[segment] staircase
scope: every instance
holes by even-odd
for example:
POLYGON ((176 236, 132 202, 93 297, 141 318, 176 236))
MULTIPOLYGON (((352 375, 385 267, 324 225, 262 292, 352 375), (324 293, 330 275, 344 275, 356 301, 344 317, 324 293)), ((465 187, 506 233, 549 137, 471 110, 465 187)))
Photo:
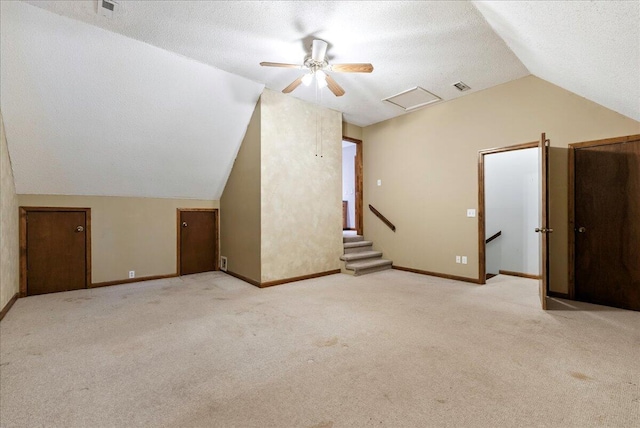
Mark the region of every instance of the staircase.
POLYGON ((374 272, 390 269, 393 261, 382 259, 382 252, 374 251, 372 247, 373 242, 364 240, 363 236, 343 236, 344 254, 339 258, 345 262, 342 272, 358 276, 374 272))

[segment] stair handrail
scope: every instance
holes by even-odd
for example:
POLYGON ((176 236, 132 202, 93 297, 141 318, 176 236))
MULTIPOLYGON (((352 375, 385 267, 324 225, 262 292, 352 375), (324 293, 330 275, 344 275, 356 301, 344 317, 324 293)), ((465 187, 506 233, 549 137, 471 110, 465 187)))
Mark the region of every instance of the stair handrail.
POLYGON ((501 236, 502 232, 503 231, 498 231, 498 232, 487 239, 486 238, 485 244, 486 244, 494 240, 500 236, 501 236))
POLYGON ((375 208, 370 204, 369 205, 369 209, 386 225, 394 232, 396 231, 396 226, 392 223, 383 215, 375 208))

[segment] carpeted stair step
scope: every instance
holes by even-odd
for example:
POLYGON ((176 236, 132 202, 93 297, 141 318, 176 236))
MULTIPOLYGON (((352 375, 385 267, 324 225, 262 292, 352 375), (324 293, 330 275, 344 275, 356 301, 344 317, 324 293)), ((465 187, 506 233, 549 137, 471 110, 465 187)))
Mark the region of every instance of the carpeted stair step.
POLYGON ((358 252, 368 251, 372 251, 373 242, 367 241, 362 240, 357 242, 348 242, 344 243, 344 253, 346 254, 358 252))
POLYGON ((348 270, 353 270, 355 276, 357 276, 374 272, 390 269, 392 265, 392 261, 384 259, 373 259, 371 260, 366 260, 347 263, 345 267, 348 270))
POLYGON ((344 243, 351 242, 356 242, 363 241, 364 239, 364 237, 360 235, 356 235, 358 236, 345 236, 343 237, 343 241, 344 243))
POLYGON ((383 252, 375 251, 362 251, 358 252, 346 254, 344 254, 339 258, 348 263, 353 261, 367 259, 372 259, 381 258, 383 252))

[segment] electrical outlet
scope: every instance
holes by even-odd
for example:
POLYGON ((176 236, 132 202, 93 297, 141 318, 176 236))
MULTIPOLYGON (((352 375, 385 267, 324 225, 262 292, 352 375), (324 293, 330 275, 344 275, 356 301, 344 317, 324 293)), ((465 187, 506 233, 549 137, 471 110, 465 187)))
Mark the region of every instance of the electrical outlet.
POLYGON ((467 256, 462 256, 462 264, 467 264, 467 256))
POLYGON ((461 263, 461 256, 456 255, 456 263, 459 263, 457 264, 461 263))
POLYGON ((476 210, 474 209, 467 209, 467 217, 476 217, 476 210))
POLYGON ((131 270, 133 271, 129 271, 129 278, 135 278, 135 271, 131 270))
POLYGON ((221 270, 226 272, 227 270, 227 265, 228 261, 226 256, 221 256, 220 259, 220 268, 221 270))
POLYGON ((382 181, 383 180, 379 179, 377 181, 377 186, 381 186, 382 185, 382 181))

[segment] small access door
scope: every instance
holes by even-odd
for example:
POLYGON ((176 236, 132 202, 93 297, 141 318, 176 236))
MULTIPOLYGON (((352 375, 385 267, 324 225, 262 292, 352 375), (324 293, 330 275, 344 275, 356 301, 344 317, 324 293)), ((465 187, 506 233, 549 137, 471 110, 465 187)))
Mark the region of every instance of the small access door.
POLYGON ((178 209, 178 274, 183 275, 218 270, 218 209, 178 209))
POLYGON ((23 208, 21 210, 21 256, 23 260, 21 264, 21 295, 33 295, 87 288, 90 281, 89 256, 90 246, 89 235, 89 209, 39 208, 23 208))
POLYGON ((534 230, 540 234, 540 269, 539 292, 542 310, 547 310, 547 297, 549 270, 549 257, 548 234, 554 232, 549 226, 549 203, 548 180, 548 150, 549 140, 546 139, 546 134, 542 133, 539 145, 539 172, 540 182, 539 186, 541 199, 540 208, 540 226, 534 230))

